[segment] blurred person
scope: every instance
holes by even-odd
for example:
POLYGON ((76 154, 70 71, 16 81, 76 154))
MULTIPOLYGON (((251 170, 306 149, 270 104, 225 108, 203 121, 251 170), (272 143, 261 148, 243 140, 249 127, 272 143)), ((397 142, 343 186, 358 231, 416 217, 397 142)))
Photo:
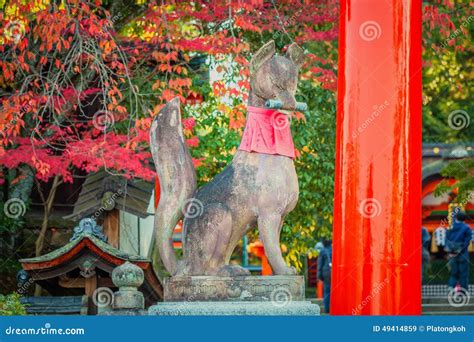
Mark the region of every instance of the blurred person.
POLYGON ((324 248, 320 252, 318 258, 318 266, 317 275, 319 280, 323 281, 323 301, 324 305, 325 313, 329 313, 330 309, 330 298, 331 280, 332 258, 332 240, 323 240, 323 244, 324 248))
POLYGON ((452 228, 447 231, 445 250, 448 254, 449 259, 448 264, 450 268, 450 277, 448 281, 448 286, 451 291, 458 283, 463 289, 468 290, 469 266, 469 259, 468 248, 472 238, 472 232, 470 226, 465 223, 466 217, 465 213, 459 211, 454 217, 452 228))
POLYGON ((430 259, 430 254, 429 250, 430 244, 430 239, 431 241, 430 235, 428 231, 425 227, 422 227, 422 283, 424 278, 424 273, 425 267, 428 263, 430 259))

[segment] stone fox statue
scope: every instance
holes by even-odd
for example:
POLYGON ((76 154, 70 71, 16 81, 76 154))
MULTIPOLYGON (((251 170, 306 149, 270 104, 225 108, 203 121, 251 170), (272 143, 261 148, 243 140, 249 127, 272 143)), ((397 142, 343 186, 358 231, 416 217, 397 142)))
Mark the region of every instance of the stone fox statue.
POLYGON ((297 85, 298 71, 304 59, 303 51, 295 43, 289 47, 285 56, 275 55, 275 44, 271 40, 255 54, 250 63, 251 70, 247 122, 242 142, 231 163, 211 181, 198 189, 194 167, 184 138, 181 122, 179 98, 172 99, 159 113, 154 120, 151 129, 151 149, 161 187, 161 195, 155 218, 155 246, 167 271, 173 276, 210 275, 232 276, 250 274, 243 267, 228 265, 232 253, 239 241, 253 227, 258 226, 258 231, 274 274, 279 275, 295 274, 294 269, 287 266, 282 256, 279 241, 283 219, 297 204, 299 188, 293 161, 294 149, 286 114, 265 108, 267 101, 272 99, 283 110, 296 110, 297 103, 294 97, 297 85), (173 249, 172 233, 176 224, 183 216, 183 259, 178 261, 173 249))

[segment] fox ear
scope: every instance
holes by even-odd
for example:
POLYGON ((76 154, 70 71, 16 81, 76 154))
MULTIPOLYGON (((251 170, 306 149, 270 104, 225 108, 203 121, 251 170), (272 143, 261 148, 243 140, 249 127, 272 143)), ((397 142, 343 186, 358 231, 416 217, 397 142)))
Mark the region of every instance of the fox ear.
POLYGON ((296 43, 294 43, 289 46, 287 50, 286 57, 290 59, 297 67, 302 67, 300 66, 304 63, 305 57, 303 49, 299 47, 296 43))
POLYGON ((253 73, 259 69, 265 62, 272 58, 275 53, 275 41, 271 40, 261 47, 254 55, 251 60, 250 65, 250 69, 251 73, 253 73))

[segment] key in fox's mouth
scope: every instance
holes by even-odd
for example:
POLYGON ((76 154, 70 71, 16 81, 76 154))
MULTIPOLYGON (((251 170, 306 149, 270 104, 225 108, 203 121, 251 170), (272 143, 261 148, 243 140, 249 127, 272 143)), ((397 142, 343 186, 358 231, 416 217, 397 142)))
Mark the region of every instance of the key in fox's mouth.
MULTIPOLYGON (((271 109, 281 109, 292 110, 292 109, 287 108, 283 108, 283 104, 282 101, 278 100, 276 100, 270 99, 272 100, 267 100, 265 104, 265 107, 271 109)), ((293 110, 300 111, 306 111, 308 108, 307 104, 303 102, 296 102, 296 105, 294 109, 293 110)))

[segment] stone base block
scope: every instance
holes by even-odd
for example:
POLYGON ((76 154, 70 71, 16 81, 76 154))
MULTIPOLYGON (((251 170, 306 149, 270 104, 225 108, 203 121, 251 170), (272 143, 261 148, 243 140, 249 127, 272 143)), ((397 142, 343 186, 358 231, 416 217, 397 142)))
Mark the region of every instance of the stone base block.
POLYGON ((288 302, 296 302, 304 300, 304 276, 239 276, 231 277, 209 276, 174 277, 166 279, 164 283, 164 302, 187 302, 222 301, 245 302, 250 301, 283 303, 288 302))
POLYGON ((132 309, 144 309, 145 306, 144 301, 144 295, 140 292, 134 288, 130 290, 121 289, 114 293, 114 309, 125 309, 123 310, 132 309))
POLYGON ((319 306, 308 301, 291 301, 284 304, 280 303, 268 302, 248 301, 246 302, 164 302, 151 306, 148 311, 149 315, 166 316, 238 316, 247 315, 270 316, 312 316, 321 314, 319 306))
POLYGON ((148 315, 148 311, 146 310, 139 309, 135 310, 131 309, 124 309, 120 310, 112 310, 101 313, 98 315, 105 316, 144 316, 148 315))

